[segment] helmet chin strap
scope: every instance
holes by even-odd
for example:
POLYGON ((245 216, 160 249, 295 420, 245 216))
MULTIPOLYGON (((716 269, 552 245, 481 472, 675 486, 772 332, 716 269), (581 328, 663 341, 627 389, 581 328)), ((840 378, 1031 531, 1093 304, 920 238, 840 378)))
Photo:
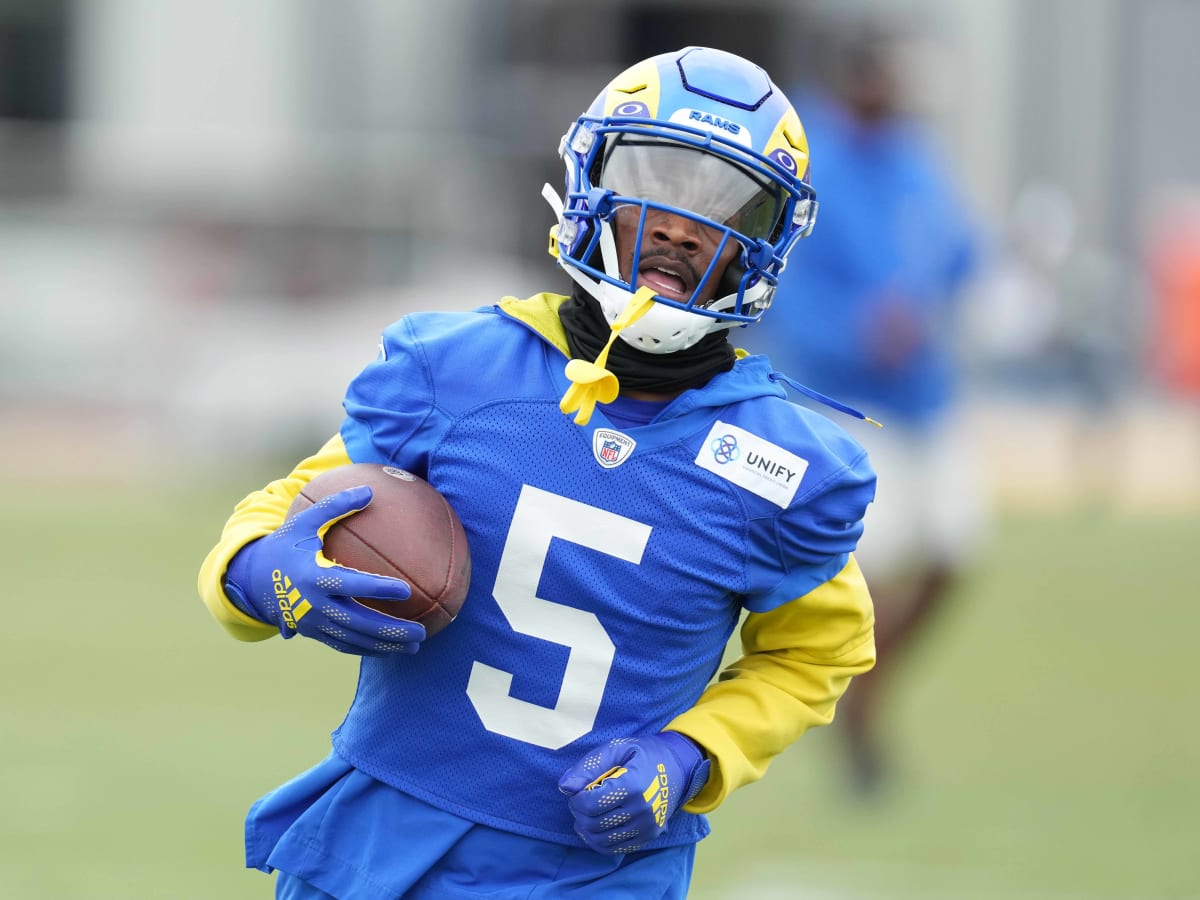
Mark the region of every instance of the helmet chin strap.
POLYGON ((612 228, 608 221, 599 221, 600 234, 599 239, 601 252, 605 270, 609 275, 620 279, 620 267, 612 228))
MULTIPOLYGON (((618 310, 624 307, 630 297, 621 298, 619 294, 632 293, 621 291, 613 286, 588 276, 575 266, 565 261, 555 245, 557 241, 557 230, 564 225, 564 204, 558 194, 549 183, 545 183, 542 190, 542 195, 554 212, 559 223, 552 231, 554 238, 551 249, 551 254, 570 277, 582 288, 599 301, 611 326, 616 316, 608 316, 609 305, 606 300, 614 300, 618 310)), ((615 242, 606 223, 601 222, 600 242, 606 270, 611 272, 616 265, 616 255, 615 242)))

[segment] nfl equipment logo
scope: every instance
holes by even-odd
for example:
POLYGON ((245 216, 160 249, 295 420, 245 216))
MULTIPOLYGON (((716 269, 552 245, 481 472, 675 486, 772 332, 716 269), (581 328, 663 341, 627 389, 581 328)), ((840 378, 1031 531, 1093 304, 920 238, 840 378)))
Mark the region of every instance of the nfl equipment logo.
POLYGON ((593 435, 593 454, 598 464, 605 468, 613 468, 619 465, 629 458, 636 444, 632 438, 620 432, 598 428, 593 435))

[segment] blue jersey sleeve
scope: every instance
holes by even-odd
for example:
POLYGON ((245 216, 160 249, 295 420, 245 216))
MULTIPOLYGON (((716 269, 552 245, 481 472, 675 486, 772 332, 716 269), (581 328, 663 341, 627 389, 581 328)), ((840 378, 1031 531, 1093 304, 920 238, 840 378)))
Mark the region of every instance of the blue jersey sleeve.
POLYGON ((863 517, 875 494, 876 476, 865 451, 839 428, 825 463, 815 468, 813 484, 799 493, 791 505, 777 515, 752 520, 749 547, 750 583, 755 586, 743 603, 750 612, 767 612, 806 594, 832 579, 843 570, 863 531, 863 517))
POLYGON ((444 423, 436 405, 434 384, 422 345, 416 333, 414 317, 406 317, 388 327, 381 336, 379 356, 364 368, 348 387, 343 404, 347 415, 340 429, 347 453, 353 462, 378 462, 400 465, 424 477, 429 453, 444 423))

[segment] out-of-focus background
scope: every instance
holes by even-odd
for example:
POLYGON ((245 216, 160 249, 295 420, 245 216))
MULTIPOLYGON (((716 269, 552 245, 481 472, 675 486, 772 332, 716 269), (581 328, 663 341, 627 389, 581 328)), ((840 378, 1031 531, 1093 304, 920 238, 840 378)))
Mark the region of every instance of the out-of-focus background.
POLYGON ((414 308, 468 308, 567 284, 544 252, 552 214, 539 197, 543 182, 561 183, 557 139, 611 76, 636 58, 694 43, 747 54, 788 87, 810 77, 806 62, 845 9, 905 23, 906 97, 941 146, 989 242, 988 263, 964 307, 958 344, 970 378, 969 419, 995 518, 984 556, 906 668, 886 714, 897 759, 890 791, 866 801, 845 786, 834 728, 807 737, 713 816, 715 834, 701 845, 695 898, 1199 897, 1200 745, 1194 644, 1200 620, 1200 116, 1194 115, 1200 3, 1178 0, 905 0, 835 4, 789 0, 444 0, 433 2, 274 0, 0 0, 0 531, 6 599, 0 632, 0 892, 17 898, 269 896, 269 880, 241 869, 240 820, 252 799, 321 756, 354 686, 354 662, 299 641, 240 646, 222 635, 195 595, 195 571, 234 503, 336 430, 344 384, 373 356, 381 327, 414 308))

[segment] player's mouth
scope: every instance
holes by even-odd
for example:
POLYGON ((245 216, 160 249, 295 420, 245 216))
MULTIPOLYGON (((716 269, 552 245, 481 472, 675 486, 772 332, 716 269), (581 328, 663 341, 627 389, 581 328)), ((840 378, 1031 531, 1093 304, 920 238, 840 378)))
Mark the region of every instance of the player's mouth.
POLYGON ((659 256, 643 259, 638 270, 638 279, 634 287, 647 286, 654 290, 659 295, 671 300, 686 301, 691 295, 698 279, 696 275, 686 263, 659 256))

